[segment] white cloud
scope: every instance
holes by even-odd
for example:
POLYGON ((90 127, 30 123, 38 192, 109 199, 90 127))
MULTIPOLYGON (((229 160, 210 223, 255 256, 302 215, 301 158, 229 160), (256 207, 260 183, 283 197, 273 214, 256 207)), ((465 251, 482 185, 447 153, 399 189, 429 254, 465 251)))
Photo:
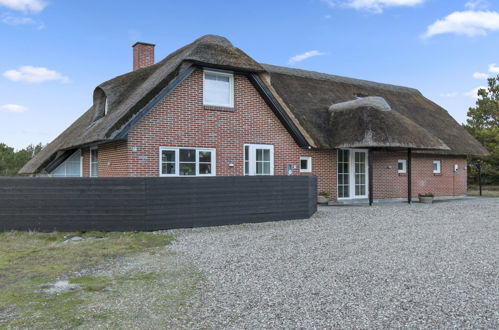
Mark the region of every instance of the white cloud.
POLYGON ((13 10, 21 11, 26 12, 32 12, 34 13, 42 11, 46 6, 47 4, 45 1, 41 0, 0 0, 0 6, 3 6, 13 10))
POLYGON ((339 4, 337 0, 319 0, 322 2, 332 7, 336 7, 339 4))
POLYGON ((472 78, 479 79, 485 79, 489 78, 489 75, 487 73, 475 72, 474 72, 472 76, 474 77, 472 78))
POLYGON ((4 16, 1 20, 4 23, 10 25, 25 25, 34 24, 36 23, 32 18, 28 17, 4 16))
POLYGON ((69 78, 59 73, 59 72, 42 67, 27 66, 23 66, 16 70, 9 70, 3 73, 3 76, 8 79, 14 81, 18 81, 32 83, 41 83, 47 81, 52 81, 69 82, 69 78))
POLYGON ((432 37, 439 34, 452 33, 460 35, 474 36, 479 35, 486 35, 488 31, 499 30, 499 13, 491 11, 464 11, 460 12, 455 12, 436 22, 427 27, 427 31, 422 36, 424 39, 432 37))
POLYGON ((299 54, 294 56, 289 59, 288 63, 291 64, 297 63, 312 57, 325 55, 325 53, 315 50, 310 50, 312 51, 308 51, 302 54, 299 54))
POLYGON ((486 0, 471 0, 466 3, 465 2, 465 7, 471 10, 483 9, 487 9, 489 6, 490 5, 488 1, 486 0))
POLYGON ((322 2, 327 4, 332 7, 342 6, 343 7, 353 8, 357 10, 365 10, 370 11, 376 13, 382 13, 384 9, 390 7, 403 6, 407 6, 412 7, 423 3, 428 0, 341 0, 321 0, 322 2))
POLYGON ((440 96, 443 97, 455 97, 459 94, 456 92, 448 92, 446 93, 441 93, 440 96))
POLYGON ((494 73, 498 73, 499 75, 499 66, 496 65, 498 64, 492 63, 494 64, 490 64, 489 67, 489 72, 494 73))
POLYGON ((479 89, 487 89, 487 87, 483 86, 478 86, 480 87, 473 88, 473 89, 469 91, 464 93, 464 95, 470 97, 477 100, 478 96, 477 94, 479 89))
POLYGON ((375 13, 382 13, 384 9, 388 7, 405 6, 412 7, 423 3, 427 0, 351 0, 347 2, 346 1, 345 6, 360 10, 366 10, 371 11, 375 13))
POLYGON ((8 112, 21 113, 27 111, 27 108, 23 106, 15 104, 4 104, 6 105, 2 105, 1 108, 3 111, 8 112))

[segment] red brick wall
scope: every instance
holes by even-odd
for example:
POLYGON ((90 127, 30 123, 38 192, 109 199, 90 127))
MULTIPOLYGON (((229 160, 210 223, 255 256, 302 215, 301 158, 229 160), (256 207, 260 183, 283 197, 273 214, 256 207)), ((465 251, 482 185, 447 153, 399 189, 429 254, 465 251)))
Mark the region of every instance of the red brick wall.
MULTIPOLYGON (((466 168, 467 164, 465 157, 434 155, 426 155, 413 153, 412 158, 412 194, 415 198, 419 193, 433 192, 437 196, 457 196, 466 194, 467 188, 467 172, 466 168), (441 174, 433 174, 433 160, 441 160, 441 174), (458 172, 453 172, 454 164, 458 164, 458 172)), ((407 153, 374 152, 374 198, 378 199, 385 198, 407 197, 407 174, 398 174, 398 159, 407 159, 407 153)))
POLYGON ((83 177, 89 177, 90 159, 89 149, 87 148, 83 148, 81 152, 82 152, 82 173, 83 177))
MULTIPOLYGON (((127 143, 124 141, 119 141, 117 142, 107 143, 98 146, 98 175, 101 177, 117 177, 128 176, 127 143)), ((89 148, 82 149, 83 163, 83 176, 88 178, 90 171, 90 155, 89 148)))
MULTIPOLYGON (((299 147, 246 77, 242 75, 236 75, 234 82, 234 109, 224 110, 203 106, 202 81, 202 70, 197 70, 179 86, 128 133, 128 143, 120 142, 99 146, 99 176, 159 176, 159 147, 195 147, 216 149, 216 174, 222 176, 243 175, 243 144, 269 144, 274 146, 274 175, 285 175, 288 162, 296 166, 293 175, 306 175, 313 174, 318 176, 318 192, 327 191, 336 200, 336 150, 307 150, 299 147), (299 173, 300 156, 312 156, 312 173, 299 173), (233 163, 235 167, 230 167, 228 163, 233 163)), ((438 195, 463 195, 466 191, 466 159, 462 157, 448 157, 413 154, 413 195, 430 191, 438 195), (434 175, 432 169, 434 159, 442 159, 442 175, 434 175), (455 163, 459 164, 459 171, 454 174, 451 169, 455 163)), ((374 198, 407 197, 407 176, 397 174, 397 161, 406 157, 406 153, 386 153, 376 152, 374 174, 374 198)), ((88 150, 84 150, 84 175, 88 177, 88 150)))
POLYGON ((114 177, 128 176, 127 144, 125 141, 119 141, 121 142, 110 143, 99 146, 98 150, 99 164, 98 166, 99 176, 114 177))
POLYGON ((243 175, 243 144, 267 144, 274 145, 274 175, 285 175, 288 162, 298 167, 294 172, 295 175, 299 175, 299 165, 300 156, 313 156, 312 165, 313 173, 323 178, 319 184, 319 190, 333 193, 335 189, 334 183, 336 154, 325 151, 310 151, 299 147, 246 77, 242 75, 236 75, 234 81, 234 109, 216 110, 216 108, 203 106, 202 79, 202 70, 197 70, 183 82, 136 126, 128 133, 130 175, 143 176, 159 176, 159 147, 200 147, 216 149, 216 174, 222 176, 243 175), (136 153, 131 151, 131 147, 137 147, 136 153), (235 167, 229 167, 229 163, 233 163, 235 167))

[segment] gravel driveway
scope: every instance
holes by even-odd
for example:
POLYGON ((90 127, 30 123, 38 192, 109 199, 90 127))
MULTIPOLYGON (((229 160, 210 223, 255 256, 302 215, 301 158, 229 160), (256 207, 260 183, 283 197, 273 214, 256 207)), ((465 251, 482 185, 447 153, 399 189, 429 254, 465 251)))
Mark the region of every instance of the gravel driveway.
POLYGON ((499 328, 499 199, 472 199, 431 204, 388 204, 371 207, 322 207, 310 220, 302 220, 173 231, 178 240, 172 247, 204 274, 207 279, 191 303, 191 323, 184 326, 200 328, 243 328, 248 329, 271 328, 451 328, 499 328))

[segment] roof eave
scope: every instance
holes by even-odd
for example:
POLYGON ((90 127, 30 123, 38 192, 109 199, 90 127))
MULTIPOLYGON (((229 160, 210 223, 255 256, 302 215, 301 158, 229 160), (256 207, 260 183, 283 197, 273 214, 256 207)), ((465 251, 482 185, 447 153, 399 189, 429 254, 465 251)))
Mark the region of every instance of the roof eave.
POLYGON ((278 118, 283 124, 299 146, 305 148, 315 148, 316 146, 307 135, 308 134, 298 127, 298 126, 290 116, 285 110, 281 104, 277 99, 278 95, 273 94, 276 92, 271 91, 257 73, 252 73, 248 76, 250 81, 260 94, 269 106, 274 112, 278 118))
POLYGON ((122 140, 126 140, 129 131, 136 125, 157 105, 166 97, 182 82, 193 73, 196 68, 194 65, 189 65, 185 70, 181 72, 164 88, 155 96, 140 110, 125 124, 113 132, 109 133, 110 137, 110 141, 122 140))

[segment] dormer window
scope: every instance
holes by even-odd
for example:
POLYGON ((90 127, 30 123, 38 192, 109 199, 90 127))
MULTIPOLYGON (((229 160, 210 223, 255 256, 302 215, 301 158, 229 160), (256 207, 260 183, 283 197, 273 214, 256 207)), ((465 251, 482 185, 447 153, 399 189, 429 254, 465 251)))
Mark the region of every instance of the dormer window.
POLYGON ((105 100, 104 111, 104 116, 107 115, 108 111, 108 99, 106 96, 105 100))
POLYGON ((204 70, 203 77, 203 104, 209 106, 227 107, 231 108, 234 107, 234 78, 232 73, 216 71, 204 70))
POLYGON ((93 100, 94 114, 93 121, 96 121, 107 115, 109 111, 108 96, 107 98, 106 94, 102 88, 98 87, 94 90, 93 100))

